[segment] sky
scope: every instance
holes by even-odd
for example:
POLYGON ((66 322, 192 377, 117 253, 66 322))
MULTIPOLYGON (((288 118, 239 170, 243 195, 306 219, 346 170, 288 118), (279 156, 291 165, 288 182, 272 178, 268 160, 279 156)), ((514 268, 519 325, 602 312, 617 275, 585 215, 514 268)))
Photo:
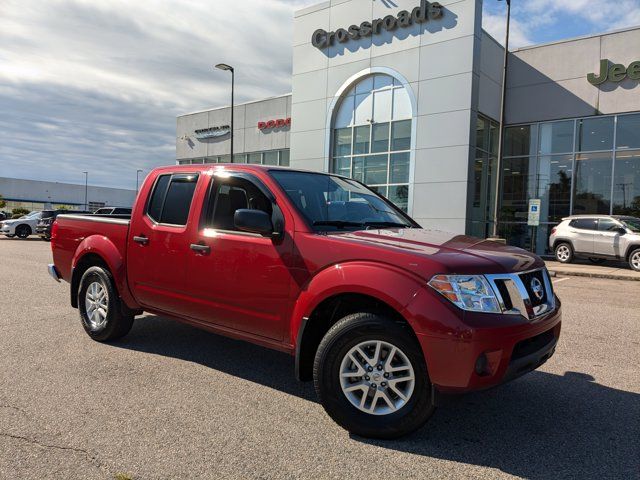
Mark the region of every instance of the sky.
MULTIPOLYGON (((318 2, 313 0, 0 0, 0 176, 84 184, 84 170, 89 172, 89 184, 135 189, 136 170, 174 163, 176 115, 228 104, 229 74, 212 68, 213 63, 232 63, 236 70, 236 102, 241 102, 287 93, 291 90, 291 46, 293 10, 318 2)), ((511 48, 640 25, 640 0, 621 0, 608 4, 591 0, 512 0, 511 48)), ((505 35, 505 1, 484 0, 483 27, 501 42, 505 35)))

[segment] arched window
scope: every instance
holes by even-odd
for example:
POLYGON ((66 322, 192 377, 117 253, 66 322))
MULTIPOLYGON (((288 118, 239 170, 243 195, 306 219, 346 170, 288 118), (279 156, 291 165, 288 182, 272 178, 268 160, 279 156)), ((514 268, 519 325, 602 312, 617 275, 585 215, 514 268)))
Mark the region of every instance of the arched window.
POLYGON ((331 168, 332 172, 357 179, 388 198, 400 208, 407 212, 408 202, 411 138, 412 107, 408 92, 399 81, 386 74, 375 74, 363 78, 346 93, 339 103, 334 117, 331 168))

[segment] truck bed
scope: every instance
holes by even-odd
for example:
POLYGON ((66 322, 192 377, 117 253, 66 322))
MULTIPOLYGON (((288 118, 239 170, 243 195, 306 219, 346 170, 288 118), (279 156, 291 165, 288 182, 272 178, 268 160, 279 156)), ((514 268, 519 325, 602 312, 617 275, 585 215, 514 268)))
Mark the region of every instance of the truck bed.
POLYGON ((92 236, 106 237, 123 260, 126 256, 126 249, 127 237, 130 221, 130 215, 81 215, 65 214, 57 216, 56 223, 57 230, 52 240, 53 259, 62 279, 70 282, 72 269, 75 261, 75 255, 81 245, 92 242, 92 236))

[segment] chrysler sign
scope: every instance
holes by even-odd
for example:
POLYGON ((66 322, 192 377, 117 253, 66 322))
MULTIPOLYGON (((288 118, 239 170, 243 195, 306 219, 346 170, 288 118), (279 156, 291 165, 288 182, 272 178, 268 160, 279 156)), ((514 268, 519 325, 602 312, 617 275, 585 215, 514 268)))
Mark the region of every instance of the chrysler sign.
POLYGON ((321 49, 334 45, 335 42, 344 43, 350 40, 356 40, 380 33, 383 29, 387 31, 393 31, 399 28, 406 28, 416 24, 421 24, 434 19, 440 19, 443 15, 443 8, 438 2, 429 2, 425 0, 421 0, 420 5, 416 7, 410 12, 406 10, 399 11, 396 16, 392 15, 388 15, 383 18, 375 19, 371 22, 365 21, 358 25, 352 25, 347 28, 340 28, 335 31, 328 32, 322 29, 319 29, 313 32, 311 41, 314 47, 321 49))
POLYGON ((195 130, 194 133, 195 137, 200 140, 220 137, 229 134, 231 129, 229 125, 225 125, 221 126, 218 126, 195 130))

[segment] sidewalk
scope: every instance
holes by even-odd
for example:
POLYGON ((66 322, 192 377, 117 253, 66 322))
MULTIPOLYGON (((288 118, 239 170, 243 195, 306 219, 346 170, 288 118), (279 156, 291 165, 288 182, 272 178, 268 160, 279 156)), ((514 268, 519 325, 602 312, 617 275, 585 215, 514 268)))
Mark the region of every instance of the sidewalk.
POLYGON ((582 276, 585 277, 640 281, 640 272, 636 272, 621 262, 606 262, 600 265, 595 265, 588 261, 576 260, 572 263, 568 264, 563 264, 559 262, 550 260, 545 260, 548 269, 552 275, 582 276))

